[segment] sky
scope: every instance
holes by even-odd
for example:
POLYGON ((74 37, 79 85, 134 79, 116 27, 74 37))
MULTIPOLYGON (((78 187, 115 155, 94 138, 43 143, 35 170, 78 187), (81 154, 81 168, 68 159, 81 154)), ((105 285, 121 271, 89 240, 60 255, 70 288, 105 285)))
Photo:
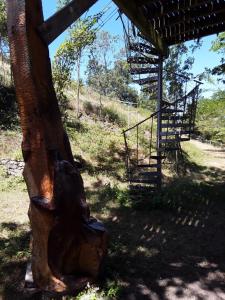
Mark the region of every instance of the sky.
MULTIPOLYGON (((219 64, 220 60, 220 56, 216 53, 209 50, 214 39, 215 41, 216 35, 212 35, 202 39, 203 41, 203 45, 200 49, 195 51, 194 55, 195 59, 195 62, 193 66, 192 72, 196 75, 203 72, 206 67, 211 68, 219 64)), ((111 0, 98 0, 96 4, 91 7, 87 14, 92 15, 100 12, 104 8, 108 8, 106 16, 112 14, 112 16, 101 29, 105 31, 109 31, 112 35, 123 35, 123 30, 121 22, 116 12, 116 7, 111 0)), ((50 16, 56 12, 56 6, 57 0, 42 0, 43 6, 44 16, 46 20, 50 16)), ((211 95, 218 87, 225 88, 221 85, 218 84, 215 78, 213 85, 204 81, 203 90, 204 96, 207 97, 211 95)), ((51 58, 53 58, 55 52, 59 46, 64 40, 66 38, 67 32, 65 32, 57 38, 49 47, 50 53, 51 58)), ((191 41, 186 44, 191 45, 191 41)))

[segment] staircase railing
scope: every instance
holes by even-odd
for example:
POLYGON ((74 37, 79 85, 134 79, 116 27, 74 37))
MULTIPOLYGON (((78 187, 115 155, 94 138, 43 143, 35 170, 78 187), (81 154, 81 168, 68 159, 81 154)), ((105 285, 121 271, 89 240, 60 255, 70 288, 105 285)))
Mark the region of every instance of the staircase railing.
MULTIPOLYGON (((172 113, 168 113, 168 117, 163 124, 164 130, 162 134, 164 139, 168 142, 170 138, 169 134, 169 130, 172 126, 176 132, 175 136, 177 140, 177 147, 181 148, 180 145, 180 141, 182 141, 182 135, 187 136, 183 140, 189 139, 194 130, 196 112, 199 89, 201 82, 195 80, 195 86, 192 90, 182 97, 172 102, 164 102, 161 109, 153 113, 148 117, 127 129, 123 131, 124 140, 125 144, 126 166, 128 181, 132 175, 133 170, 140 165, 151 164, 152 160, 156 159, 157 154, 157 141, 156 130, 154 130, 154 126, 156 126, 156 119, 158 114, 169 111, 172 113), (129 136, 133 145, 135 139, 136 148, 131 147, 130 145, 129 136), (188 126, 188 130, 182 130, 183 125, 188 126), (141 147, 144 143, 146 147, 141 147), (145 151, 142 149, 145 148, 145 151)), ((165 149, 161 153, 161 158, 166 158, 166 148, 164 144, 165 149)))

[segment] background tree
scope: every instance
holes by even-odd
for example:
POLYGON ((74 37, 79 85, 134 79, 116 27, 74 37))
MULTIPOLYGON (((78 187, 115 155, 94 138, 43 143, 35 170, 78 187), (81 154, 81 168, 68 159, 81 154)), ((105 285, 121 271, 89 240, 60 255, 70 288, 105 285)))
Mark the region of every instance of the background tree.
POLYGON ((72 1, 70 0, 57 0, 57 9, 59 9, 65 6, 66 5, 70 2, 72 1))
POLYGON ((8 41, 7 28, 6 11, 6 1, 4 0, 0 0, 0 52, 2 57, 9 53, 8 45, 8 41))
POLYGON ((184 77, 190 77, 193 75, 190 71, 192 66, 194 62, 194 58, 190 56, 187 56, 188 52, 188 47, 183 43, 181 44, 170 47, 170 54, 168 58, 165 62, 164 68, 165 70, 165 78, 164 76, 165 81, 166 89, 165 88, 167 94, 165 96, 170 100, 172 96, 174 101, 177 98, 182 97, 184 92, 183 87, 183 85, 185 81, 184 77))
POLYGON ((114 57, 114 53, 117 46, 118 36, 115 36, 106 31, 102 31, 98 33, 94 42, 90 48, 90 52, 88 65, 87 70, 87 83, 95 88, 100 94, 105 96, 109 94, 107 83, 109 79, 109 71, 112 66, 113 61, 114 57))
POLYGON ((186 43, 183 43, 170 47, 170 54, 168 58, 164 64, 164 82, 166 93, 164 96, 168 99, 172 99, 174 100, 183 96, 185 92, 185 84, 186 78, 193 79, 193 74, 191 71, 195 60, 193 54, 198 49, 202 46, 202 41, 197 40, 188 47, 186 43))
POLYGON ((225 32, 221 33, 220 33, 214 41, 211 48, 211 51, 215 52, 222 55, 222 57, 220 61, 220 64, 212 69, 211 71, 212 75, 216 75, 218 76, 218 80, 222 82, 223 83, 225 83, 225 61, 224 57, 225 51, 225 32))
POLYGON ((55 85, 58 92, 59 99, 62 105, 66 102, 65 90, 71 83, 72 78, 75 67, 77 72, 77 115, 79 115, 80 89, 80 68, 82 55, 85 49, 89 46, 94 42, 96 36, 96 32, 93 27, 97 22, 101 14, 99 14, 92 17, 88 17, 85 19, 79 19, 69 30, 69 34, 67 39, 62 43, 58 49, 54 58, 53 65, 53 70, 55 85))
POLYGON ((115 97, 119 98, 119 100, 126 102, 138 102, 138 94, 136 90, 130 86, 132 82, 131 76, 129 71, 129 67, 126 61, 125 53, 123 48, 118 50, 117 51, 119 38, 108 33, 103 31, 98 34, 96 39, 91 48, 86 74, 87 74, 87 84, 97 91, 100 95, 100 107, 101 105, 101 95, 115 97))

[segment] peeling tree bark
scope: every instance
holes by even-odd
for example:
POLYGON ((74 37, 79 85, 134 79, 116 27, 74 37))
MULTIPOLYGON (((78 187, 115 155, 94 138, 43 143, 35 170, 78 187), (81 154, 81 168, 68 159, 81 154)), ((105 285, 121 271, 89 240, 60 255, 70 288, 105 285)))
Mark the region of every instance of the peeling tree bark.
POLYGON ((44 43, 38 34, 37 28, 43 23, 42 5, 41 0, 8 0, 7 8, 8 14, 8 29, 13 73, 19 107, 21 124, 23 136, 22 148, 25 164, 24 175, 30 199, 29 217, 31 224, 33 240, 32 245, 32 270, 35 283, 38 288, 58 292, 73 292, 83 287, 87 282, 95 279, 98 275, 102 260, 106 252, 106 233, 102 225, 90 217, 81 176, 75 164, 67 135, 63 127, 55 92, 53 87, 48 47, 44 43))

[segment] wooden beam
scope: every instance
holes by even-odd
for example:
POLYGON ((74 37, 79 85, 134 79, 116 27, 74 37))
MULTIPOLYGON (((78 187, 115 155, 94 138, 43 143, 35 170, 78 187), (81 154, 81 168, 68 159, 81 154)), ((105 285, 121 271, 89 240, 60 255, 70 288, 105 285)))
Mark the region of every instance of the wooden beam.
POLYGON ((44 22, 38 27, 38 30, 40 34, 43 41, 48 45, 52 42, 62 33, 74 22, 84 13, 94 4, 98 1, 96 0, 73 0, 67 5, 63 8, 57 12, 44 22))
POLYGON ((157 32, 153 27, 144 14, 140 6, 139 7, 135 0, 129 0, 131 1, 123 0, 113 0, 115 3, 126 15, 134 24, 146 38, 146 39, 154 45, 157 50, 161 55, 166 56, 168 55, 168 48, 164 41, 161 38, 157 32))

